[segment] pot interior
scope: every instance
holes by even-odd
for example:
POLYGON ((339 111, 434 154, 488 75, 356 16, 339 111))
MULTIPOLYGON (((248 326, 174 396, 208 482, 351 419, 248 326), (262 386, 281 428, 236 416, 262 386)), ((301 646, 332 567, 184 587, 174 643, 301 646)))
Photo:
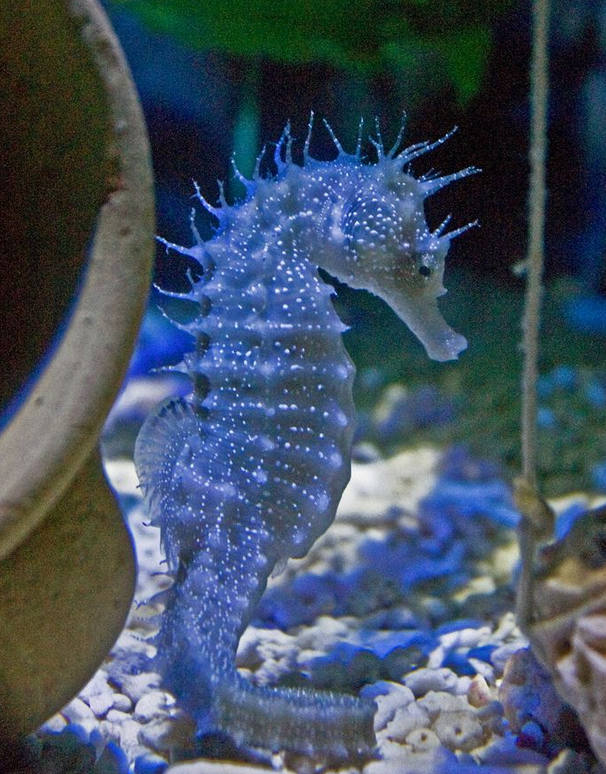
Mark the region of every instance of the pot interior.
POLYGON ((4 249, 0 255, 1 322, 0 327, 0 424, 4 424, 33 383, 60 336, 86 262, 87 242, 94 228, 95 215, 106 198, 113 166, 107 152, 108 129, 104 115, 105 97, 90 65, 83 66, 84 57, 90 56, 78 36, 65 29, 64 12, 60 3, 1 3, 0 8, 0 70, 3 82, 0 91, 0 168, 3 172, 0 185, 0 208, 4 249))

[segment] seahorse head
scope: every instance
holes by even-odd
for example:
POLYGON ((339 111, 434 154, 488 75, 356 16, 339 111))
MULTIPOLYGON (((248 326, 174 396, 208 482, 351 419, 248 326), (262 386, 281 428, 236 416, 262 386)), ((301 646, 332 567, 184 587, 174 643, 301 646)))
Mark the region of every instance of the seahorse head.
POLYGON ((443 281, 446 256, 452 236, 429 231, 423 211, 423 183, 400 173, 397 185, 358 194, 343 216, 343 232, 346 240, 344 258, 348 276, 346 280, 350 286, 364 288, 383 298, 408 326, 424 346, 429 356, 440 361, 456 358, 467 345, 466 339, 447 325, 438 308, 437 298, 446 293, 443 281))
MULTIPOLYGON (((401 169, 414 157, 429 150, 445 140, 449 135, 435 143, 421 143, 394 156, 395 147, 387 154, 378 140, 375 144, 379 158, 377 164, 361 166, 365 173, 356 180, 357 188, 345 196, 333 211, 330 232, 334 247, 338 244, 340 249, 327 252, 326 270, 351 287, 367 289, 385 300, 418 338, 431 358, 442 361, 456 358, 467 345, 466 339, 447 325, 438 308, 437 298, 446 292, 443 281, 445 259, 451 240, 474 224, 468 224, 449 233, 443 233, 449 218, 434 232, 428 228, 424 211, 424 200, 431 194, 453 181, 475 172, 476 168, 467 168, 450 175, 416 178, 401 169)), ((344 167, 352 157, 343 153, 344 167)))

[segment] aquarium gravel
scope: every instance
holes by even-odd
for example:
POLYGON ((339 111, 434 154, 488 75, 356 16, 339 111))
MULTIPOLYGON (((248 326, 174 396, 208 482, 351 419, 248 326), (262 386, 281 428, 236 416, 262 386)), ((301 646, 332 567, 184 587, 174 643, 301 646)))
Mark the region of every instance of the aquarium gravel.
MULTIPOLYGON (((546 674, 534 659, 514 622, 512 577, 516 566, 515 514, 509 489, 495 464, 475 459, 460 445, 444 451, 428 446, 409 448, 387 458, 367 440, 356 449, 351 481, 345 492, 334 524, 303 559, 291 560, 281 574, 271 580, 254 622, 241 638, 237 662, 242 673, 257 684, 299 686, 357 693, 376 700, 377 759, 342 771, 375 774, 430 772, 601 773, 572 711, 556 695, 546 674)), ((115 774, 246 774, 271 769, 307 772, 302 763, 278 756, 243 759, 223 737, 195 739, 194 724, 146 666, 163 601, 157 596, 170 583, 163 572, 158 530, 147 525, 128 448, 147 403, 175 385, 135 379, 115 411, 105 441, 107 473, 123 505, 135 543, 139 568, 135 602, 126 628, 102 667, 80 694, 27 741, 35 772, 115 774)), ((430 397, 412 399, 426 414, 430 397)), ((445 399, 437 395, 435 411, 442 411, 445 399)), ((402 399, 394 402, 401 416, 402 399)))

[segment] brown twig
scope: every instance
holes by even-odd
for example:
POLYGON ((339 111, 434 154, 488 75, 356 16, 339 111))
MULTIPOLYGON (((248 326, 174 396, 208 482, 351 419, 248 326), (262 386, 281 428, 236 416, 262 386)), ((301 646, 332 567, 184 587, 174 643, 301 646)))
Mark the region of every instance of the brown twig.
MULTIPOLYGON (((517 488, 537 490, 536 464, 537 452, 537 404, 536 387, 538 372, 538 356, 544 256, 544 236, 546 185, 545 163, 547 146, 548 58, 547 44, 548 36, 549 0, 533 0, 533 38, 530 77, 530 102, 531 114, 529 159, 530 163, 530 180, 528 206, 529 218, 527 261, 527 278, 523 324, 523 353, 521 434, 522 438, 522 476, 517 488)), ((518 532, 521 560, 521 569, 517 594, 517 617, 522 627, 531 620, 533 592, 533 568, 536 545, 536 527, 529 512, 523 512, 518 532)))

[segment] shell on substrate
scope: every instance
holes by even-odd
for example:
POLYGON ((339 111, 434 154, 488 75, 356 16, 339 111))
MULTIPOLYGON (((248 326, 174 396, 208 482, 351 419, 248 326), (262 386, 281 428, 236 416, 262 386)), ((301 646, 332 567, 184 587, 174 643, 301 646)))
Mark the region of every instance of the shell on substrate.
POLYGON ((561 697, 575 709, 588 736, 592 749, 601 762, 606 766, 606 506, 587 511, 579 516, 568 533, 558 541, 544 547, 539 554, 534 592, 533 620, 528 626, 528 635, 534 652, 551 673, 556 688, 561 697))

